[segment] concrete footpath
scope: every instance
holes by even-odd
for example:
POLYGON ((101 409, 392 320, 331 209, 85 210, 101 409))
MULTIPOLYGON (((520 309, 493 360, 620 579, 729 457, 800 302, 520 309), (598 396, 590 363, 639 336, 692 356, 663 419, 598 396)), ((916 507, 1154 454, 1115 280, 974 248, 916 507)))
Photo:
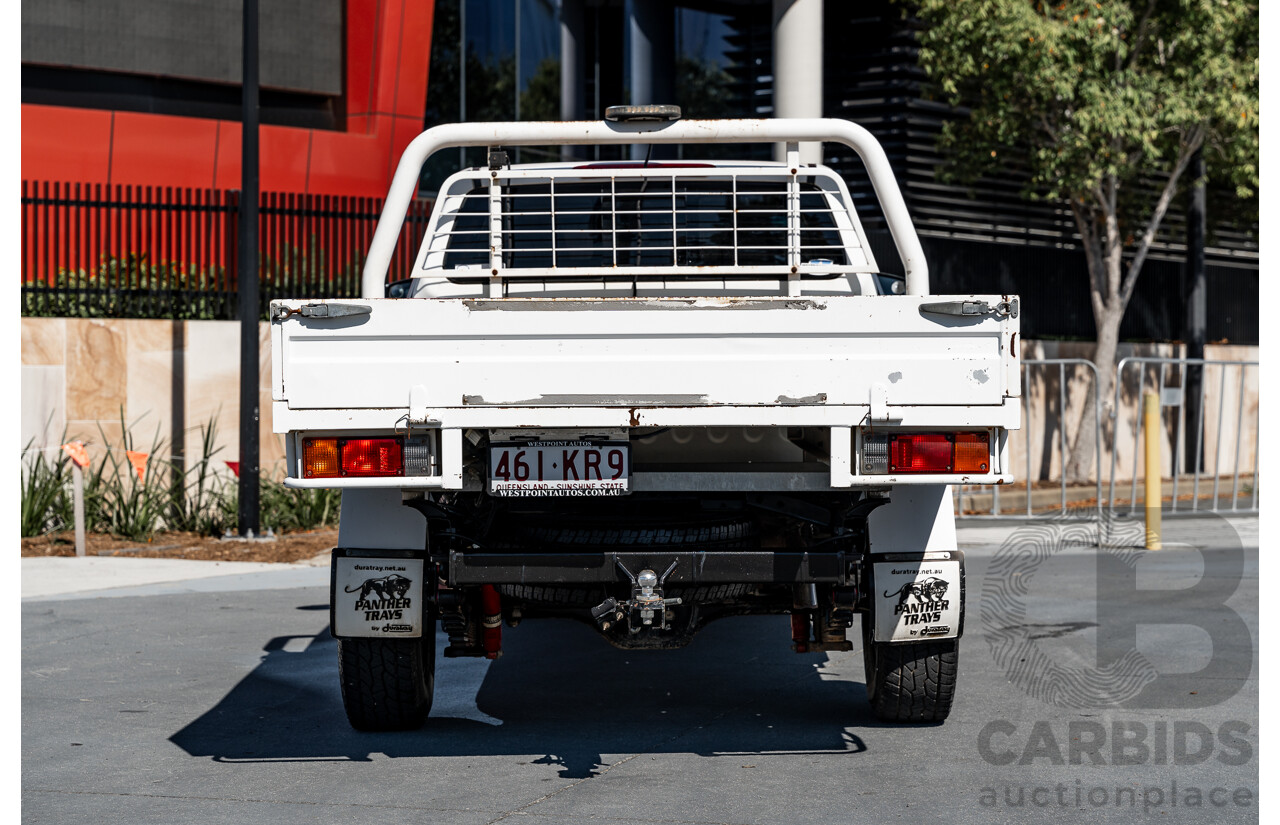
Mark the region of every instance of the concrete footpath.
POLYGON ((330 574, 327 556, 308 562, 291 564, 118 557, 22 557, 21 593, 23 601, 38 601, 103 597, 119 597, 238 590, 279 589, 328 585, 330 574))
MULTIPOLYGON (((22 557, 22 601, 37 601, 138 596, 324 586, 329 584, 328 554, 322 554, 307 562, 288 564, 118 557, 22 557)), ((1234 531, 1245 546, 1258 546, 1258 518, 1253 516, 1225 518, 1209 515, 1165 520, 1166 543, 1171 546, 1203 547, 1221 540, 1224 527, 1234 531)), ((967 519, 957 525, 957 540, 961 550, 969 546, 1000 546, 1020 530, 1033 529, 1038 535, 1047 527, 1061 522, 1006 519, 967 519)))

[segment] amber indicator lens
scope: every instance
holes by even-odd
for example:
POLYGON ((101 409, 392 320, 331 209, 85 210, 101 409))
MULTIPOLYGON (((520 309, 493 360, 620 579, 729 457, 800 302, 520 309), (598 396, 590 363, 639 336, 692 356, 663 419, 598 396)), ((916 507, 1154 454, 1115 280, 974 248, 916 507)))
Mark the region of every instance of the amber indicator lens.
POLYGON ((989 433, 959 433, 955 434, 954 451, 954 471, 958 473, 986 473, 990 465, 989 433))
POLYGON ((890 439, 889 472, 908 473, 946 473, 952 470, 952 438, 949 434, 933 433, 895 435, 890 439))
POLYGON ((340 445, 341 459, 341 475, 349 477, 403 476, 403 450, 401 438, 374 438, 372 439, 344 439, 340 445))
POLYGON ((303 443, 303 478, 321 478, 338 477, 342 473, 339 459, 338 438, 304 438, 303 443))

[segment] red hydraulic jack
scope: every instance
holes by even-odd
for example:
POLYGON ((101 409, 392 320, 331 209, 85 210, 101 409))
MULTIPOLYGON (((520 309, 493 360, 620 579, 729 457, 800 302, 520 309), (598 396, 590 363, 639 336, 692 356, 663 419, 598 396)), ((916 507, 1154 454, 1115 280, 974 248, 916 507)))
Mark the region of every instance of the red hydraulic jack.
POLYGON ((481 589, 483 637, 483 644, 486 659, 496 659, 501 656, 502 615, 500 594, 493 585, 483 585, 481 589))

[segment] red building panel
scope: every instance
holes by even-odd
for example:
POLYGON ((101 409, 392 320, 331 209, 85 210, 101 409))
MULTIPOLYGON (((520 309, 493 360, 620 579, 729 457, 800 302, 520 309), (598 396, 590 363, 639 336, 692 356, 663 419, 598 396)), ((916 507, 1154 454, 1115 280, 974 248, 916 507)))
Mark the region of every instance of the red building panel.
MULTIPOLYGON (((218 141, 215 162, 215 180, 213 186, 218 189, 239 189, 241 185, 241 145, 242 131, 241 124, 237 122, 218 121, 218 141)), ((260 162, 262 152, 260 144, 260 162)))
POLYGON ((112 112, 24 104, 21 108, 21 165, 23 178, 36 181, 79 181, 106 182, 110 176, 112 112))
POLYGON ((387 152, 387 135, 390 131, 390 118, 366 118, 371 134, 316 132, 313 137, 311 151, 310 192, 317 194, 330 194, 384 197, 389 184, 386 176, 387 152), (370 181, 376 181, 378 185, 371 185, 370 181))
POLYGON ((396 95, 393 113, 399 116, 413 118, 422 123, 427 90, 429 56, 432 42, 433 3, 421 2, 408 2, 404 9, 400 31, 400 46, 397 61, 396 95), (427 62, 421 59, 424 54, 428 56, 427 62))
POLYGON ((402 44, 404 37, 403 25, 405 0, 391 0, 383 3, 379 23, 378 49, 373 57, 374 83, 371 90, 370 114, 394 114, 396 109, 397 80, 401 69, 402 44))
POLYGON ((422 120, 403 117, 389 119, 390 123, 389 134, 390 140, 387 151, 387 169, 386 173, 388 184, 395 172, 402 153, 409 143, 422 132, 422 120))
MULTIPOLYGON (((422 128, 434 6, 433 0, 346 0, 346 131, 312 130, 264 125, 260 137, 261 185, 264 190, 381 197, 385 195, 399 151, 422 128), (362 116, 371 112, 394 116, 362 116)), ((22 105, 22 177, 26 180, 228 188, 240 187, 240 124, 233 122, 152 114, 22 105)))
POLYGON ((264 191, 304 193, 308 191, 308 171, 312 130, 267 125, 260 127, 260 188, 264 191))
MULTIPOLYGON (((373 93, 374 73, 374 57, 377 52, 379 31, 379 19, 382 3, 378 0, 347 0, 346 63, 346 85, 345 106, 348 117, 368 114, 373 93)), ((357 131, 348 120, 347 131, 357 131)))
POLYGON ((111 176, 109 182, 157 186, 208 187, 213 186, 215 150, 218 142, 218 122, 210 119, 185 118, 130 112, 116 112, 111 140, 111 176))

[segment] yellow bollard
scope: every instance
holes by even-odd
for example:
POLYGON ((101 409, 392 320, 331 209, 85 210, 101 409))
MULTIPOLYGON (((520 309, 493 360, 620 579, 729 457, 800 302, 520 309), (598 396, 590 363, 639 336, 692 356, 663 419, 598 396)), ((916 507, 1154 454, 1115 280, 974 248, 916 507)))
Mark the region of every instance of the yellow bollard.
POLYGON ((1162 548, 1161 535, 1162 474, 1160 446, 1161 430, 1159 396, 1153 392, 1146 392, 1143 399, 1143 422, 1145 445, 1145 512, 1146 520, 1145 545, 1147 549, 1158 550, 1162 548))

